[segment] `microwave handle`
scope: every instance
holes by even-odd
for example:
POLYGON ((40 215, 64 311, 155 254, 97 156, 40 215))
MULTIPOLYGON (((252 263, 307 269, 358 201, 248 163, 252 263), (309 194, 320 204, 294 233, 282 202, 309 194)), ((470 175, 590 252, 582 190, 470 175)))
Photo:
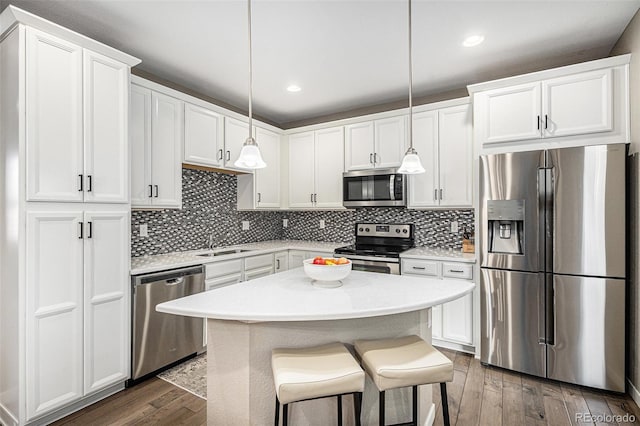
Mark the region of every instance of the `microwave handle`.
POLYGON ((395 200, 395 175, 393 174, 392 173, 389 177, 389 184, 390 196, 390 200, 395 200))

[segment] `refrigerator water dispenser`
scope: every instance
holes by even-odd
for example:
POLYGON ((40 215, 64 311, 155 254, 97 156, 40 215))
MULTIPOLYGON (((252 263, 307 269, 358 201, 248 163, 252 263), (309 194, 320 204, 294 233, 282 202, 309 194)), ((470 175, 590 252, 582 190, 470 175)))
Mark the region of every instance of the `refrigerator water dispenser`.
POLYGON ((488 250, 489 253, 497 253, 523 255, 524 239, 524 200, 487 200, 488 250))

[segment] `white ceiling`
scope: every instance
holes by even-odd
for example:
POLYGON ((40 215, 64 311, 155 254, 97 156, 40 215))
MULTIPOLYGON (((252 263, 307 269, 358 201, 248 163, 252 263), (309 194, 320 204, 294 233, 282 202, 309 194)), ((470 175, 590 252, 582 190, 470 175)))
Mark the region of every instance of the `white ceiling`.
MULTIPOLYGON (((254 112, 277 123, 286 123, 337 112, 406 98, 408 81, 407 3, 403 0, 253 0, 254 80, 254 112), (291 82, 302 86, 302 91, 292 94, 284 90, 291 82)), ((413 1, 414 51, 414 96, 425 96, 463 87, 467 84, 606 56, 640 5, 640 0, 582 1, 413 1), (476 48, 463 48, 461 43, 465 36, 482 32, 486 41, 476 48)), ((185 0, 15 0, 10 3, 143 59, 140 69, 246 110, 247 99, 247 61, 246 0, 185 0)), ((1 0, 3 8, 10 2, 1 0)))

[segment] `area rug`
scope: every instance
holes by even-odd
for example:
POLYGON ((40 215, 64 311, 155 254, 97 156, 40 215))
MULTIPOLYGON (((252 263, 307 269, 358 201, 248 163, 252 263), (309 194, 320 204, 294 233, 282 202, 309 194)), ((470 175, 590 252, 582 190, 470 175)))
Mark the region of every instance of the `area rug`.
POLYGON ((206 352, 183 363, 173 367, 157 375, 161 379, 166 381, 206 400, 207 392, 207 365, 206 352))

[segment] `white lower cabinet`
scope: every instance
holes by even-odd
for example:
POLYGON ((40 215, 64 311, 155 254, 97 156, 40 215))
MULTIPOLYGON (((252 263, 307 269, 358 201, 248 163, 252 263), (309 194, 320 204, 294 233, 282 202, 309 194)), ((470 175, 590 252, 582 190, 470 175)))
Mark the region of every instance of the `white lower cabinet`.
POLYGON ((333 252, 324 252, 310 251, 294 250, 290 250, 289 253, 288 265, 289 269, 299 268, 303 266, 303 260, 312 259, 317 256, 326 257, 333 257, 333 252))
POLYGON ((80 207, 62 210, 42 211, 27 211, 27 240, 26 275, 27 313, 26 331, 27 417, 31 419, 56 409, 110 385, 122 382, 128 377, 129 343, 129 287, 128 283, 129 255, 127 248, 129 243, 129 213, 125 211, 85 211, 80 207))
MULTIPOLYGON (((432 336, 434 345, 448 347, 454 349, 466 351, 473 351, 473 292, 463 297, 447 303, 433 307, 431 312, 432 316, 432 336)), ((473 264, 458 262, 447 262, 418 259, 402 259, 402 275, 438 278, 473 280, 473 264)))
POLYGON ((277 273, 289 270, 289 264, 288 259, 289 261, 288 251, 282 251, 274 254, 274 273, 277 273))

